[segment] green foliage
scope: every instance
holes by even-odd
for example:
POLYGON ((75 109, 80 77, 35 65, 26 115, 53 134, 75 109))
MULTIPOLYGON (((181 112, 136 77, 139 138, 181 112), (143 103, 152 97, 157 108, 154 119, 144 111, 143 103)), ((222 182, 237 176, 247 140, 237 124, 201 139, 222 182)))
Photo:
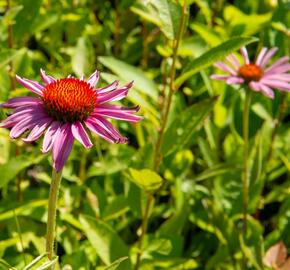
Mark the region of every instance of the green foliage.
MULTIPOLYGON (((212 65, 233 52, 242 61, 237 51, 245 45, 253 62, 261 47, 279 47, 278 51, 271 63, 284 55, 289 55, 289 4, 285 1, 219 0, 118 0, 114 1, 70 0, 12 0, 8 1, 0 0, 0 95, 1 103, 12 97, 35 95, 14 80, 16 74, 40 82, 40 67, 55 78, 88 76, 97 69, 101 72, 98 88, 118 80, 120 86, 134 82, 127 98, 113 104, 124 106, 141 106, 138 114, 145 118, 138 123, 112 120, 112 124, 129 140, 127 144, 111 144, 96 136, 90 136, 94 146, 87 150, 76 141, 65 167, 58 200, 56 237, 57 256, 50 260, 45 252, 46 227, 48 196, 51 177, 51 154, 41 154, 42 138, 30 144, 10 139, 8 129, 0 129, 0 269, 50 269, 54 265, 56 269, 134 270, 137 254, 142 253, 139 270, 204 270, 224 270, 241 269, 243 253, 247 261, 247 269, 267 269, 263 264, 264 253, 278 241, 283 240, 289 254, 290 232, 290 154, 289 95, 275 90, 275 99, 271 100, 257 92, 253 93, 250 111, 249 150, 250 179, 247 236, 243 237, 242 180, 244 143, 242 128, 242 117, 244 109, 244 89, 210 79, 210 75, 218 72, 212 65), (185 1, 185 28, 176 52, 175 73, 171 70, 185 1), (162 139, 160 135, 170 90, 173 95, 162 139), (142 225, 142 219, 147 212, 149 216, 148 224, 142 225), (142 228, 146 225, 148 230, 142 236, 142 228)), ((12 111, 1 107, 1 121, 12 111)))

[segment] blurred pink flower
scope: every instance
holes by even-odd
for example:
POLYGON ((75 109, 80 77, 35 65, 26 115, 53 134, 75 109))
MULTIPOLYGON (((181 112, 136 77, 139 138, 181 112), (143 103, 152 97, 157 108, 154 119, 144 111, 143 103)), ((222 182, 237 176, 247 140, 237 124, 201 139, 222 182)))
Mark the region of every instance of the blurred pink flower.
POLYGON ((120 100, 127 96, 128 91, 132 86, 132 82, 118 89, 118 81, 115 81, 109 85, 101 88, 94 88, 99 79, 99 72, 95 71, 86 81, 82 78, 78 79, 70 76, 59 80, 47 75, 41 69, 41 76, 44 84, 16 76, 17 81, 37 95, 37 97, 25 96, 10 99, 0 107, 13 109, 9 116, 0 125, 3 128, 11 128, 10 137, 14 139, 22 135, 26 130, 31 131, 23 141, 28 142, 34 141, 44 134, 42 148, 42 152, 46 153, 52 149, 53 166, 58 172, 62 169, 71 151, 75 139, 81 143, 86 149, 92 147, 92 143, 86 130, 88 129, 111 143, 124 143, 128 140, 120 134, 106 118, 110 118, 132 122, 137 122, 143 118, 134 114, 139 110, 139 106, 132 108, 126 108, 116 105, 105 104, 108 102, 120 100))
POLYGON ((212 79, 223 80, 228 84, 246 84, 253 90, 261 93, 270 98, 274 98, 273 88, 283 91, 290 91, 290 73, 289 75, 290 68, 289 57, 285 56, 279 59, 268 67, 266 67, 269 62, 278 49, 279 48, 274 48, 268 49, 263 47, 254 63, 250 62, 246 48, 244 46, 241 50, 241 54, 244 60, 242 64, 240 62, 234 54, 229 54, 226 58, 227 63, 219 61, 213 65, 223 71, 230 73, 227 75, 223 75, 215 74, 211 76, 212 79))

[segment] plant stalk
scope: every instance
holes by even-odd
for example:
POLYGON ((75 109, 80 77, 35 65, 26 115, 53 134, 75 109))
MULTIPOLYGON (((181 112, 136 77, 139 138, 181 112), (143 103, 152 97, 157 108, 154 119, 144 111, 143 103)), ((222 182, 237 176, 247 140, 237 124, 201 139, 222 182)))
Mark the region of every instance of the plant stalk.
MULTIPOLYGON (((249 167, 249 118, 251 99, 251 90, 247 89, 245 90, 246 94, 243 115, 243 135, 244 143, 243 164, 242 186, 243 188, 243 235, 244 241, 246 241, 247 229, 247 214, 248 210, 249 192, 249 180, 250 176, 249 167)), ((246 260, 244 252, 243 254, 243 261, 242 265, 243 265, 242 269, 246 269, 246 260)))
POLYGON ((54 255, 54 244, 56 225, 56 213, 58 196, 61 179, 61 177, 62 171, 58 172, 54 169, 53 168, 52 175, 52 179, 50 187, 49 199, 48 204, 48 209, 47 230, 47 235, 46 250, 48 253, 48 257, 51 261, 52 260, 54 255))
POLYGON ((169 93, 167 99, 165 107, 164 112, 161 117, 161 125, 156 144, 153 163, 154 169, 156 171, 158 171, 160 163, 162 158, 160 154, 160 149, 161 147, 164 134, 167 123, 170 110, 172 102, 173 95, 175 92, 174 83, 176 71, 176 63, 178 50, 180 42, 181 41, 184 30, 186 14, 187 10, 186 2, 185 0, 182 9, 182 14, 179 27, 178 32, 176 39, 173 40, 173 53, 172 64, 170 72, 169 93))
POLYGON ((143 219, 141 227, 141 232, 138 244, 138 251, 135 265, 134 270, 138 270, 139 268, 140 263, 142 254, 142 248, 144 237, 147 231, 148 224, 150 211, 152 204, 153 206, 154 201, 154 197, 152 194, 148 194, 143 219))

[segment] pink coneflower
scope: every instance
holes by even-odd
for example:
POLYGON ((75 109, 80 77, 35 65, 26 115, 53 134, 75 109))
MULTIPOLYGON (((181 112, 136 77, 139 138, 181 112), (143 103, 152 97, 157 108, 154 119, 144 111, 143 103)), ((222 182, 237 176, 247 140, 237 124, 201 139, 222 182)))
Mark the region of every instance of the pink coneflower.
POLYGON ((139 110, 139 106, 132 108, 123 108, 122 106, 106 104, 107 102, 120 100, 127 96, 128 91, 132 86, 132 82, 118 89, 118 81, 115 81, 109 85, 101 88, 94 88, 99 79, 99 73, 97 70, 86 80, 74 78, 70 76, 59 80, 47 75, 41 70, 41 77, 43 81, 43 85, 37 82, 16 76, 18 82, 39 96, 35 97, 27 96, 10 99, 0 107, 13 109, 9 116, 1 123, 0 127, 5 128, 11 128, 10 137, 14 139, 22 135, 26 130, 31 131, 23 141, 28 142, 34 141, 44 134, 42 148, 42 152, 46 153, 52 150, 53 165, 56 171, 61 171, 70 153, 75 139, 77 140, 86 148, 92 147, 92 143, 86 129, 88 129, 111 143, 124 143, 128 140, 120 134, 106 118, 110 118, 132 122, 137 122, 143 118, 133 114, 139 110))
POLYGON ((273 88, 283 91, 290 91, 290 74, 288 73, 290 70, 289 57, 285 56, 279 59, 274 63, 268 67, 266 67, 269 62, 278 49, 279 48, 266 49, 268 48, 262 48, 255 62, 250 62, 246 48, 242 47, 241 52, 244 62, 242 65, 233 53, 226 57, 227 63, 221 62, 222 61, 215 63, 215 67, 229 73, 229 75, 218 75, 216 74, 211 76, 212 79, 223 80, 228 84, 246 84, 253 90, 261 93, 270 98, 274 98, 273 88))

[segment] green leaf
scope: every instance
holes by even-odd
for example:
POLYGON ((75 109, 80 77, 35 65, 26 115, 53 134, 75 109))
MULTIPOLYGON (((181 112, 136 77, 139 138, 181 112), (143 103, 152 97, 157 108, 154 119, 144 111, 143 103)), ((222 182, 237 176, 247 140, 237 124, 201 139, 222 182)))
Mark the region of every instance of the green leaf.
POLYGON ((186 144, 191 137, 192 134, 197 127, 202 124, 203 121, 207 116, 212 109, 216 100, 217 99, 213 98, 195 104, 185 110, 175 118, 171 124, 167 129, 165 133, 161 148, 161 152, 164 156, 172 152, 186 144))
POLYGON ((151 5, 156 8, 157 12, 157 17, 158 15, 161 24, 160 27, 161 30, 168 39, 174 39, 177 35, 180 22, 181 12, 182 14, 181 7, 181 6, 175 2, 171 0, 153 0, 155 1, 151 1, 151 5))
MULTIPOLYGON (((129 250, 127 246, 114 230, 106 223, 100 220, 96 220, 86 216, 80 216, 80 221, 83 227, 83 231, 87 237, 92 246, 105 264, 108 265, 112 264, 114 261, 121 257, 128 256, 129 250)), ((130 262, 128 261, 121 265, 120 264, 120 269, 126 270, 130 268, 130 262)))
POLYGON ((221 36, 216 33, 213 29, 206 26, 202 24, 198 23, 192 23, 190 27, 208 44, 211 46, 215 46, 221 43, 222 41, 222 40, 221 36))
POLYGON ((182 83, 186 82, 185 81, 196 73, 210 66, 217 61, 222 59, 231 53, 237 50, 243 46, 253 42, 257 41, 257 38, 249 37, 235 37, 211 49, 199 57, 190 62, 186 67, 183 73, 176 79, 175 84, 176 89, 178 89, 182 83))
POLYGON ((73 51, 71 62, 72 62, 72 67, 77 76, 88 75, 92 70, 92 64, 94 61, 94 55, 95 55, 91 40, 85 37, 80 37, 74 50, 73 51))
POLYGON ((113 57, 105 56, 101 56, 103 57, 98 57, 98 60, 105 66, 115 73, 121 78, 126 81, 134 81, 134 87, 142 93, 153 99, 155 101, 157 101, 158 94, 158 90, 157 87, 152 80, 148 79, 142 70, 128 64, 113 57))
POLYGON ((159 238, 151 241, 150 242, 146 248, 145 247, 146 252, 153 253, 151 252, 156 252, 160 254, 167 255, 171 252, 172 248, 172 244, 170 240, 168 239, 163 238, 159 238))
POLYGON ((58 260, 58 256, 54 256, 54 257, 51 261, 48 257, 47 253, 43 253, 45 254, 42 254, 36 258, 22 270, 40 270, 51 269, 51 265, 52 266, 56 264, 58 260))
POLYGON ((24 49, 17 50, 15 49, 2 49, 0 53, 0 68, 2 68, 6 65, 11 61, 13 60, 18 56, 22 54, 24 49))
POLYGON ((158 190, 161 186, 163 182, 163 179, 155 172, 148 169, 137 170, 132 168, 129 169, 131 176, 130 180, 140 187, 140 188, 145 190, 146 191, 153 191, 158 190))
POLYGON ((2 259, 0 259, 0 266, 4 267, 4 269, 13 270, 17 270, 17 269, 13 267, 8 263, 2 259))
POLYGON ((17 207, 7 211, 0 214, 0 221, 12 218, 16 215, 18 216, 21 215, 29 216, 35 209, 36 208, 44 206, 48 205, 47 204, 47 200, 37 200, 24 204, 22 203, 20 207, 17 207))
POLYGON ((17 174, 24 169, 32 165, 37 164, 45 157, 45 155, 33 156, 22 155, 10 159, 8 162, 0 166, 0 180, 1 178, 0 184, 0 188, 2 188, 8 184, 12 179, 14 179, 17 174))
POLYGON ((112 263, 112 264, 105 268, 105 270, 114 270, 118 268, 121 262, 122 262, 128 259, 128 257, 122 257, 118 259, 112 263))
POLYGON ((263 14, 249 14, 249 15, 244 13, 234 6, 230 5, 229 5, 224 8, 224 18, 228 27, 231 28, 232 32, 237 35, 252 35, 256 33, 263 28, 266 24, 270 22, 273 14, 272 12, 267 13, 263 14))
POLYGON ((165 36, 169 39, 174 39, 177 35, 182 11, 181 9, 181 5, 175 1, 169 0, 152 0, 147 3, 140 2, 135 4, 131 7, 131 11, 140 16, 141 18, 158 26, 165 36))

